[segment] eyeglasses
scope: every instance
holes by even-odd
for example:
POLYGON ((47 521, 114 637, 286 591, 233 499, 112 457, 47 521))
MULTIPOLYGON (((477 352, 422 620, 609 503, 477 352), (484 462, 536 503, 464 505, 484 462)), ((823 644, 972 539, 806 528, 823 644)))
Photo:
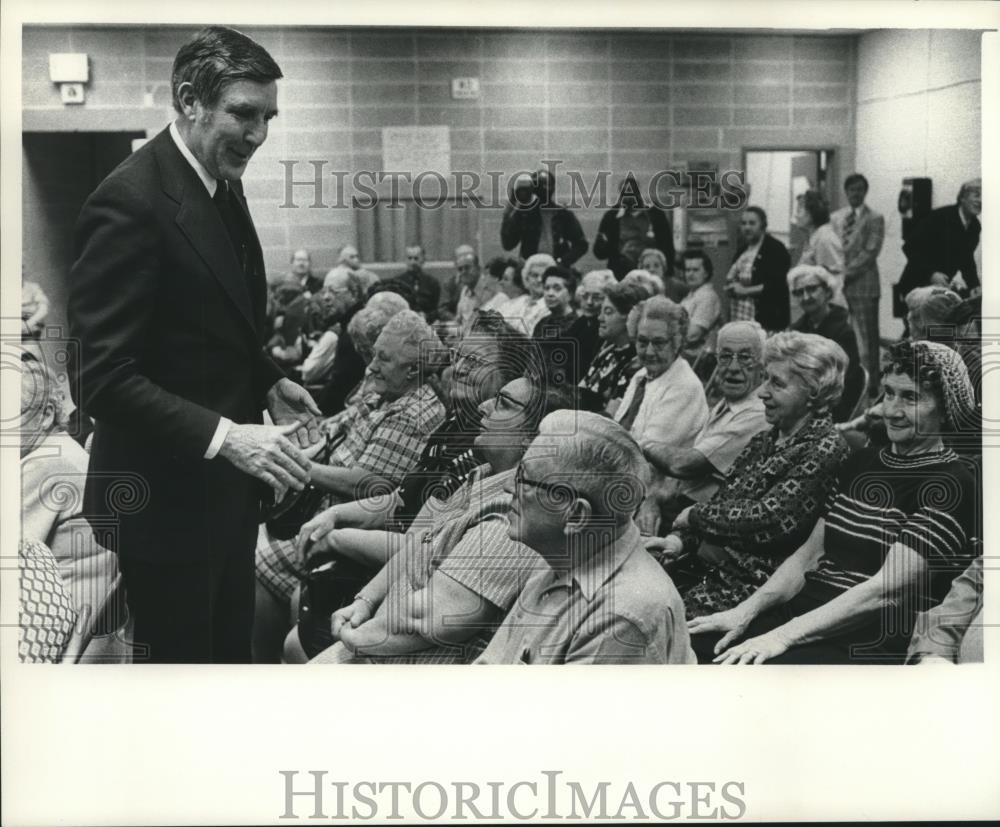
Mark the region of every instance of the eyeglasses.
POLYGON ((469 370, 474 370, 490 366, 490 360, 484 358, 473 352, 470 352, 462 354, 457 346, 449 349, 450 359, 452 365, 455 369, 460 365, 469 370))
POLYGON ((717 360, 718 364, 725 367, 731 364, 734 358, 741 367, 750 368, 756 364, 756 358, 752 353, 744 351, 735 354, 728 351, 723 351, 717 354, 717 360))
POLYGON ((790 294, 796 298, 800 298, 806 295, 807 293, 812 294, 822 289, 824 286, 817 284, 807 285, 800 288, 793 289, 790 294))
POLYGON ((657 351, 664 350, 673 345, 673 341, 666 339, 648 339, 644 337, 637 337, 635 343, 636 349, 643 348, 641 349, 650 348, 657 351))
POLYGON ((566 483, 549 483, 542 481, 533 480, 526 477, 523 470, 523 466, 518 465, 514 477, 514 483, 515 489, 519 490, 526 486, 536 488, 547 492, 562 499, 567 499, 571 496, 576 494, 575 490, 566 483))

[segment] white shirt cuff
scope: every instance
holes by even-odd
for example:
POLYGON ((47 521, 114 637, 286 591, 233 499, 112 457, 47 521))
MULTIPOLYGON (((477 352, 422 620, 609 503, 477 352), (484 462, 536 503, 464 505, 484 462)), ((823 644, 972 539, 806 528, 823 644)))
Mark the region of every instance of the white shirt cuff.
POLYGON ((222 446, 224 442, 229 430, 233 423, 229 418, 221 417, 214 435, 204 455, 204 459, 209 460, 215 458, 222 446))

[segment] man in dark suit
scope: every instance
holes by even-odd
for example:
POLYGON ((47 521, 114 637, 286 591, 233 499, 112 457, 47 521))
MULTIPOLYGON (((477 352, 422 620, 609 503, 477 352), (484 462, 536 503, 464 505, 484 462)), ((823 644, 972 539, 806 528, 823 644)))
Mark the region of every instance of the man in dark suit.
POLYGON ((261 46, 235 30, 209 26, 181 48, 173 62, 172 89, 177 120, 111 172, 88 199, 79 216, 68 306, 71 335, 80 342, 80 406, 97 421, 83 506, 97 533, 118 553, 135 627, 136 659, 158 662, 249 662, 254 592, 254 551, 262 493, 268 485, 280 496, 289 488, 301 489, 309 478, 309 462, 300 450, 319 440, 315 404, 261 352, 266 328, 266 288, 262 253, 239 182, 251 156, 266 139, 269 119, 277 114, 278 66, 261 46), (275 424, 261 425, 265 405, 275 424))
POLYGON ((966 181, 961 187, 955 204, 933 210, 916 226, 903 246, 908 261, 899 282, 899 292, 903 298, 914 287, 933 285, 947 286, 964 298, 981 294, 980 281, 974 255, 980 239, 981 225, 979 220, 982 204, 981 178, 966 181))

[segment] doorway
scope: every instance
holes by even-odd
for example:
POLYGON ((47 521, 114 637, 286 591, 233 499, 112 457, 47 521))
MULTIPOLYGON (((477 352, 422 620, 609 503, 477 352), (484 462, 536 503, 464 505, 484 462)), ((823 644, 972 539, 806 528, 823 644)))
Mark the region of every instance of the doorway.
MULTIPOLYGON (((146 138, 145 131, 125 132, 22 132, 22 269, 25 279, 39 284, 49 300, 49 312, 45 319, 45 329, 37 343, 32 344, 46 364, 57 368, 68 364, 66 305, 69 272, 73 263, 73 230, 82 205, 93 190, 132 151, 133 140, 146 138)), ((65 396, 68 411, 73 407, 68 392, 65 396)), ((57 370, 57 375, 63 377, 63 370, 57 370)))
POLYGON ((832 195, 835 191, 832 180, 834 153, 831 149, 777 149, 773 150, 744 150, 744 167, 750 202, 763 208, 768 216, 768 231, 786 246, 795 262, 809 234, 795 224, 796 199, 809 188, 819 190, 832 202, 832 195))

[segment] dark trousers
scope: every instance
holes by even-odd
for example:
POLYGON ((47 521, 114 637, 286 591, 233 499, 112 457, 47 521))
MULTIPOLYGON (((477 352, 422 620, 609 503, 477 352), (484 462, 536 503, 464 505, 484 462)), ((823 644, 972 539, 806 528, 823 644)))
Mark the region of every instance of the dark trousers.
POLYGON ((119 556, 130 612, 135 621, 134 642, 134 663, 250 663, 254 600, 254 554, 256 529, 254 525, 242 547, 206 555, 202 559, 162 560, 136 559, 128 555, 119 556))

